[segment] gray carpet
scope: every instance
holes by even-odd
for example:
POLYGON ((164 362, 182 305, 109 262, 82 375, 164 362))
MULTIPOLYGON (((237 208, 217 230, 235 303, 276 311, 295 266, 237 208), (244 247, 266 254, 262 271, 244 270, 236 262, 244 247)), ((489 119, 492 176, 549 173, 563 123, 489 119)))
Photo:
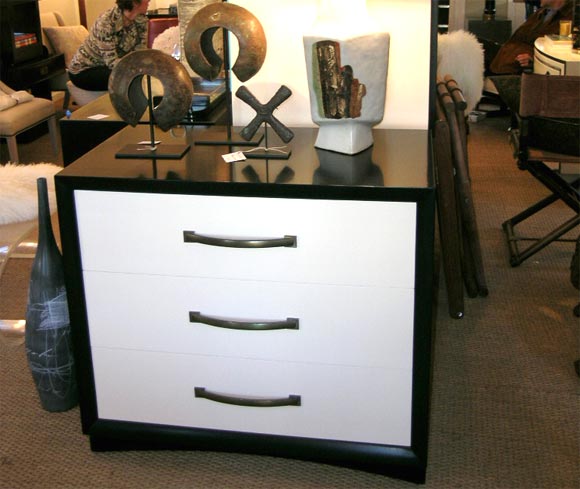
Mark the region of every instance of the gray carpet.
MULTIPOLYGON (((578 489, 580 478, 580 380, 573 370, 573 361, 579 357, 580 324, 571 311, 580 298, 568 279, 573 244, 555 243, 516 268, 510 268, 500 223, 546 193, 532 177, 516 168, 506 139, 507 119, 497 118, 471 124, 470 149, 472 179, 490 295, 486 298, 467 299, 466 314, 462 320, 449 319, 444 288, 439 289, 435 347, 427 488, 552 489, 578 489)), ((145 452, 91 453, 86 437, 81 434, 78 409, 54 415, 41 410, 27 367, 23 347, 0 341, 0 488, 118 489, 167 488, 345 489, 412 488, 414 484, 349 469, 271 457, 203 452, 145 452)), ((30 260, 11 260, 0 282, 0 318, 23 317, 30 260)), ((546 230, 553 221, 571 213, 563 206, 556 206, 529 229, 546 230)))

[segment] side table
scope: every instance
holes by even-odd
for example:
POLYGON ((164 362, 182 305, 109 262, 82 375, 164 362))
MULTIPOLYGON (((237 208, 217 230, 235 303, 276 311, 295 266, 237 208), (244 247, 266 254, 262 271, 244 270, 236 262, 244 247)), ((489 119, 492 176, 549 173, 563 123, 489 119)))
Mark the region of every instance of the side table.
MULTIPOLYGON (((116 112, 112 105, 109 95, 106 94, 74 111, 71 115, 60 120, 60 125, 64 166, 68 165, 94 148, 128 125, 116 112), (98 115, 106 117, 102 118, 93 118, 98 115)), ((225 100, 221 98, 213 107, 195 114, 196 120, 190 125, 211 125, 224 123, 227 115, 225 100)), ((139 124, 147 124, 149 120, 147 111, 139 124)))
POLYGON ((32 94, 37 97, 51 99, 51 94, 49 80, 65 73, 65 64, 64 55, 62 53, 15 66, 10 66, 2 67, 2 79, 7 85, 16 90, 26 90, 30 89, 32 94))

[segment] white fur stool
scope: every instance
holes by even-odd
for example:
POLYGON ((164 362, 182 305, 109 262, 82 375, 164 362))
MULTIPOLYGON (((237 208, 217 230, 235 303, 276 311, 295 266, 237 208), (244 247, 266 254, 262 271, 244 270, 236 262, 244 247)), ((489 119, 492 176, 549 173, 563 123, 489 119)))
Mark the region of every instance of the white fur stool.
POLYGON ((72 99, 78 106, 82 106, 87 104, 95 100, 103 95, 108 93, 108 91, 90 91, 82 89, 76 86, 69 80, 66 85, 68 90, 71 95, 72 99))
POLYGON ((482 96, 484 80, 484 54, 483 47, 472 33, 461 30, 457 30, 448 33, 438 35, 438 49, 437 74, 442 78, 448 74, 456 80, 463 93, 468 105, 466 114, 475 108, 482 96))
POLYGON ((38 207, 37 178, 46 178, 47 183, 50 211, 55 214, 57 207, 55 191, 54 175, 60 171, 62 167, 49 163, 25 164, 16 164, 8 163, 0 166, 0 278, 9 258, 34 258, 35 248, 29 253, 24 254, 18 250, 22 241, 37 226, 38 207))

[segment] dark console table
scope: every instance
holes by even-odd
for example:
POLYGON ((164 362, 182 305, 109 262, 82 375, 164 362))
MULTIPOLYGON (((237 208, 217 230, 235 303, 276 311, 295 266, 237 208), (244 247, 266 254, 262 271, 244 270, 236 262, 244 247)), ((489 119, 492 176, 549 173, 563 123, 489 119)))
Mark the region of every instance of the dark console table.
MULTIPOLYGON (((63 160, 64 166, 68 165, 128 125, 116 112, 112 105, 109 95, 107 94, 75 111, 69 117, 65 117, 60 120, 60 127, 62 143, 63 160), (107 117, 100 119, 93 119, 94 115, 103 115, 107 117)), ((202 126, 222 123, 226 122, 227 109, 223 96, 206 110, 195 113, 194 118, 189 124, 202 126)), ((149 119, 147 110, 139 124, 148 124, 149 119)))
POLYGON ((14 90, 30 90, 34 96, 51 99, 50 84, 50 79, 65 73, 65 60, 63 54, 59 54, 48 56, 46 49, 42 44, 42 30, 37 0, 0 0, 0 79, 14 90))
MULTIPOLYGON (((187 127, 168 133, 156 133, 162 144, 188 144, 192 147, 180 160, 116 159, 119 148, 149 138, 148 126, 126 127, 56 175, 56 189, 83 428, 94 450, 156 448, 222 450, 295 458, 348 466, 423 483, 427 461, 432 319, 435 186, 432 173, 428 130, 374 130, 374 147, 355 156, 314 149, 317 128, 296 128, 289 159, 225 162, 221 155, 240 148, 194 143, 225 139, 224 127, 187 127)), ((272 134, 271 146, 285 146, 272 134)))
POLYGON ((56 54, 18 65, 1 67, 2 77, 2 81, 15 90, 25 90, 30 89, 33 95, 44 98, 51 99, 50 85, 49 80, 65 73, 65 65, 64 54, 56 54))
POLYGON ((508 19, 501 19, 497 18, 492 20, 470 19, 468 21, 468 30, 474 34, 479 38, 495 42, 501 44, 508 40, 512 32, 512 22, 508 19))
POLYGON ((468 31, 474 34, 482 45, 484 49, 484 64, 487 73, 490 64, 502 45, 508 40, 512 32, 512 22, 508 19, 501 19, 497 18, 492 20, 468 19, 468 31))

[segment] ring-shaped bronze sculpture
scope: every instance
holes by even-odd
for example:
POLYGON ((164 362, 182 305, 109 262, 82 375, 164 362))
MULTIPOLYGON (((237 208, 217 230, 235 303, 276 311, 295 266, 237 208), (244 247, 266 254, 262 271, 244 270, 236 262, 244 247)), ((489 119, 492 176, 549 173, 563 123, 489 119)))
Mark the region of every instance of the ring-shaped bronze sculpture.
POLYGON ((216 52, 213 45, 213 37, 218 28, 225 28, 236 36, 239 46, 239 53, 232 70, 240 81, 245 82, 254 76, 260 69, 265 59, 267 42, 264 31, 260 22, 254 15, 247 10, 237 5, 228 3, 214 3, 202 8, 195 14, 187 25, 184 37, 184 50, 187 61, 193 70, 206 80, 214 80, 220 73, 223 61, 216 52))
POLYGON ((163 97, 159 105, 153 109, 154 121, 162 130, 166 131, 178 124, 184 119, 191 106, 193 98, 193 84, 189 74, 182 64, 169 55, 158 50, 146 49, 132 52, 123 57, 112 71, 109 81, 109 92, 112 104, 120 117, 134 127, 140 120, 148 106, 148 99, 143 90, 143 77, 147 75, 158 79, 163 87, 163 97))

